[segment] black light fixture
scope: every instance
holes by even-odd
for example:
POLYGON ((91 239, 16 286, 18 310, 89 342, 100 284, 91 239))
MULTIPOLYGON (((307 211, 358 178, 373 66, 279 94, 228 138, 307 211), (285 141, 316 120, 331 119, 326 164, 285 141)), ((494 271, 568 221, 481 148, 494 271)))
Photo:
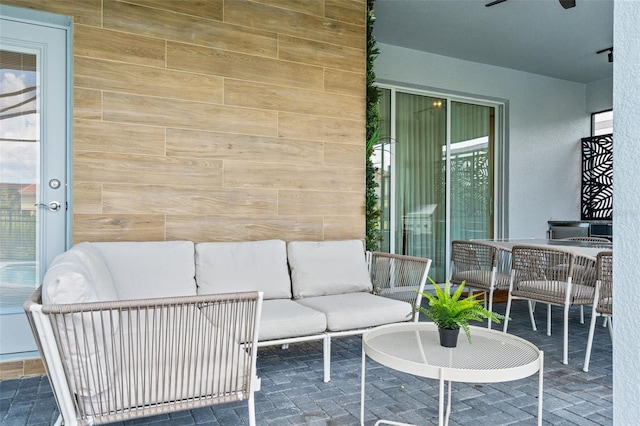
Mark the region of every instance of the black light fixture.
POLYGON ((609 47, 598 51, 595 53, 600 54, 606 52, 608 52, 608 62, 611 63, 613 62, 613 47, 609 47))
MULTIPOLYGON (((572 8, 576 6, 576 0, 559 0, 559 1, 561 5, 564 9, 568 9, 572 8)), ((504 2, 508 0, 494 0, 484 5, 487 7, 490 7, 504 2)))
POLYGON ((576 6, 576 1, 574 0, 559 0, 560 3, 563 8, 566 9, 572 8, 576 6))

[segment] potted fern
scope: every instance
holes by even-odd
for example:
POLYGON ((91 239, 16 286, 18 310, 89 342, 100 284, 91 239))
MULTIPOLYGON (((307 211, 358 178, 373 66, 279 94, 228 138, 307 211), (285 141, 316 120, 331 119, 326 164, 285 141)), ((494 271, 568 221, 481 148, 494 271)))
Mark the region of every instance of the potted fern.
POLYGON ((505 316, 487 310, 482 304, 482 300, 477 299, 480 293, 464 298, 460 298, 466 282, 461 283, 452 295, 451 290, 451 284, 447 281, 443 289, 430 278, 435 290, 435 296, 427 291, 421 293, 423 297, 427 299, 429 303, 428 307, 419 306, 415 307, 415 311, 421 312, 435 323, 440 333, 440 344, 445 347, 456 347, 459 331, 463 329, 470 344, 471 337, 469 321, 481 321, 486 318, 498 324, 505 316))

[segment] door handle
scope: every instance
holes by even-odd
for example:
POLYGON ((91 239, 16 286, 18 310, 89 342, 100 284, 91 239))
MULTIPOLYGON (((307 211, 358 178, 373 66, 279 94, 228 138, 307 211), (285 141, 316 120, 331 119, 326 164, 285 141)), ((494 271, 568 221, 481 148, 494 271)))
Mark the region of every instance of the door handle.
POLYGON ((61 209, 61 205, 59 202, 55 201, 51 201, 49 204, 37 203, 33 205, 35 206, 47 208, 50 211, 55 212, 59 211, 61 209))

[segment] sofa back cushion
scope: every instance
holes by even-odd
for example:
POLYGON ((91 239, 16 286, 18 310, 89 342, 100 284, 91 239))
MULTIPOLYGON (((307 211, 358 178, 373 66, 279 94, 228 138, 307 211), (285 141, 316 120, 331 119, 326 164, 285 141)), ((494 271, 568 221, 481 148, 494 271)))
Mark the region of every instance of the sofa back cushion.
POLYGON ((101 254, 110 270, 118 297, 120 300, 196 295, 194 252, 194 243, 189 241, 161 241, 159 242, 101 242, 92 244, 101 254))
POLYGON ((363 244, 360 240, 345 240, 341 241, 326 241, 312 242, 308 241, 288 242, 287 251, 292 283, 293 298, 297 299, 310 297, 358 292, 367 292, 372 290, 372 285, 368 271, 363 244))
POLYGON ((265 299, 291 299, 291 282, 289 277, 285 242, 281 240, 267 240, 263 241, 239 242, 212 242, 196 244, 196 280, 198 288, 198 294, 209 294, 248 291, 262 291, 265 299))

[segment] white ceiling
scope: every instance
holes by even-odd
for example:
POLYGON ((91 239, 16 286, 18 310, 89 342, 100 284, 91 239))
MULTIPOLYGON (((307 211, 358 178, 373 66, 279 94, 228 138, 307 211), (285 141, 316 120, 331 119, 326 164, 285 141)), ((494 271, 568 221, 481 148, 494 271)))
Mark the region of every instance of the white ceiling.
POLYGON ((613 46, 613 0, 576 0, 576 7, 564 10, 558 0, 509 0, 491 7, 484 7, 491 0, 375 0, 374 34, 378 43, 389 44, 456 58, 524 71, 581 83, 588 83, 612 76, 612 64, 608 62, 607 53, 595 54, 600 50, 613 46))

